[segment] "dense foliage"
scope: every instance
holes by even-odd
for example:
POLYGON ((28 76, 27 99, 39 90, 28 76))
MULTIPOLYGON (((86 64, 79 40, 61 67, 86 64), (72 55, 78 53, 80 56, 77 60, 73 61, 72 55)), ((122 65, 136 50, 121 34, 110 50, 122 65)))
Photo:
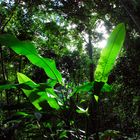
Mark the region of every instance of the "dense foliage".
POLYGON ((2 0, 0 3, 0 91, 0 139, 14 140, 31 139, 53 139, 73 139, 118 140, 126 140, 124 139, 136 140, 140 139, 140 104, 139 88, 140 84, 139 80, 140 76, 140 51, 139 47, 140 29, 140 19, 139 15, 140 9, 140 4, 139 0, 128 1, 126 0, 108 0, 104 1, 100 0, 43 0, 38 1, 32 0, 2 0), (109 36, 106 47, 101 50, 97 44, 106 37, 98 28, 101 24, 105 29, 109 36))

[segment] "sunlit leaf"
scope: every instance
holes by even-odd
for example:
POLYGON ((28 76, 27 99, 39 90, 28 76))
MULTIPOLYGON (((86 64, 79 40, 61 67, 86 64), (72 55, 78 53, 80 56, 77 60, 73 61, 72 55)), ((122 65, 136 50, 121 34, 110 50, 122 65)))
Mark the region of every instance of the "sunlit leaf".
MULTIPOLYGON (((57 95, 53 92, 54 91, 50 89, 46 89, 46 91, 37 91, 39 90, 35 88, 35 89, 30 90, 24 89, 22 89, 25 94, 29 99, 32 104, 39 110, 42 110, 43 109, 41 105, 42 102, 46 101, 50 106, 51 107, 55 109, 59 109, 60 108, 56 99, 57 95)), ((21 73, 17 73, 19 83, 31 82, 32 84, 36 86, 37 84, 34 82, 29 78, 25 75, 21 73)))
POLYGON ((83 113, 87 114, 88 112, 88 107, 86 110, 78 106, 76 107, 79 109, 76 109, 77 114, 78 113, 83 113))
POLYGON ((106 47, 102 50, 100 58, 98 62, 98 64, 94 74, 94 77, 95 81, 100 82, 107 82, 109 74, 112 69, 116 59, 120 50, 123 45, 123 44, 125 37, 125 25, 122 23, 116 26, 116 27, 111 34, 108 40, 106 47))
POLYGON ((48 79, 47 82, 48 86, 54 87, 56 85, 57 81, 52 79, 48 79))
POLYGON ((41 56, 37 53, 36 49, 32 43, 28 41, 21 41, 17 39, 17 38, 12 35, 8 34, 3 34, 1 35, 0 36, 0 42, 1 44, 9 47, 14 50, 17 54, 24 55, 29 59, 31 63, 41 68, 43 68, 47 75, 52 79, 56 80, 60 83, 62 83, 62 77, 60 73, 57 69, 54 61, 48 58, 45 58, 41 56))
POLYGON ((94 97, 96 101, 97 103, 99 99, 99 96, 95 95, 94 96, 94 97))

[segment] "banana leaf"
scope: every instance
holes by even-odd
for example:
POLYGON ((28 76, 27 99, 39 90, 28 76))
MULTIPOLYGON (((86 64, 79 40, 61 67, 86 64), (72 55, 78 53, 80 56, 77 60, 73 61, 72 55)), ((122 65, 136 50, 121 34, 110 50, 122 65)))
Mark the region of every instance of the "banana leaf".
MULTIPOLYGON (((41 105, 42 103, 46 102, 50 105, 49 106, 55 109, 59 109, 60 108, 56 98, 59 97, 49 88, 44 91, 38 91, 38 89, 33 89, 29 90, 25 89, 22 89, 25 95, 29 98, 30 102, 34 105, 36 109, 41 110, 43 109, 41 105)), ((29 78, 25 75, 21 73, 17 73, 18 80, 20 84, 27 82, 33 83, 31 84, 35 86, 38 85, 29 78)))
POLYGON ((47 75, 52 79, 56 80, 60 83, 62 83, 62 78, 61 74, 57 69, 54 61, 48 58, 45 58, 41 56, 37 53, 37 51, 35 47, 31 42, 27 41, 21 41, 17 39, 17 38, 12 35, 8 34, 4 34, 0 35, 0 44, 10 47, 13 50, 18 54, 23 55, 27 57, 31 63, 41 68, 43 68, 47 75))
POLYGON ((125 37, 125 25, 123 23, 119 23, 121 24, 118 24, 111 34, 107 42, 107 43, 106 47, 102 50, 100 58, 98 62, 98 64, 94 73, 94 77, 95 81, 100 82, 107 82, 109 74, 113 67, 116 59, 119 53, 121 48, 123 45, 125 37))

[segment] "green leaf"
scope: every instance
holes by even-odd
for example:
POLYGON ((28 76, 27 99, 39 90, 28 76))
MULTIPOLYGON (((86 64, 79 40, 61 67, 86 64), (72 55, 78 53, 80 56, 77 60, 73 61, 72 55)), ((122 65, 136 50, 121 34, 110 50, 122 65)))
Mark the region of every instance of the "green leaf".
POLYGON ((62 77, 60 73, 57 69, 54 61, 48 58, 45 58, 41 56, 37 53, 36 49, 32 43, 28 41, 21 41, 17 39, 17 38, 12 35, 8 34, 3 34, 1 35, 0 36, 0 42, 1 44, 9 47, 14 50, 17 54, 24 55, 29 59, 31 63, 41 68, 43 68, 47 75, 52 79, 56 80, 60 83, 62 83, 62 77))
POLYGON ((16 85, 14 84, 8 84, 4 85, 0 85, 0 90, 6 90, 7 89, 16 88, 16 85))
POLYGON ((95 81, 100 82, 107 82, 108 78, 108 76, 113 67, 114 64, 117 56, 118 55, 121 48, 123 44, 125 37, 125 25, 123 23, 119 23, 121 24, 118 24, 111 34, 108 40, 106 47, 102 50, 100 58, 98 62, 97 68, 96 69, 94 73, 94 77, 95 81))
POLYGON ((90 82, 92 83, 88 82, 86 83, 85 83, 82 85, 73 89, 75 90, 68 96, 71 97, 74 95, 74 94, 82 92, 88 92, 93 89, 94 83, 95 82, 90 82))
MULTIPOLYGON (((29 78, 23 74, 18 72, 17 74, 18 80, 18 81, 20 84, 28 82, 32 83, 34 86, 38 85, 29 78)), ((30 90, 22 89, 28 98, 30 96, 28 95, 32 94, 30 93, 36 89, 30 90)))
MULTIPOLYGON (((57 99, 56 101, 57 95, 52 91, 54 90, 49 88, 47 89, 45 90, 47 91, 40 91, 36 88, 35 88, 31 90, 23 89, 22 89, 25 94, 29 99, 30 101, 38 110, 42 110, 43 109, 41 105, 42 102, 47 101, 47 102, 50 106, 51 107, 55 109, 59 109, 61 107, 58 104, 57 99)), ((36 86, 38 85, 29 78, 23 74, 21 73, 17 73, 19 83, 21 84, 27 82, 33 83, 31 84, 35 86, 36 86)))
POLYGON ((47 82, 48 86, 53 87, 56 85, 57 81, 52 79, 48 79, 47 82))
POLYGON ((94 97, 96 101, 97 103, 99 99, 99 96, 95 95, 94 96, 94 97))
POLYGON ((48 93, 44 92, 38 92, 37 95, 39 95, 39 98, 35 99, 37 100, 32 101, 33 105, 37 106, 38 110, 42 110, 42 108, 41 103, 45 102, 46 100, 50 107, 51 107, 58 110, 60 107, 58 104, 57 99, 56 101, 55 97, 48 93))
POLYGON ((23 116, 26 117, 30 115, 24 112, 18 111, 20 112, 16 112, 16 116, 17 115, 23 116))
POLYGON ((76 107, 79 109, 76 109, 76 112, 81 114, 82 113, 88 114, 88 107, 86 110, 78 106, 76 107))
POLYGON ((112 86, 106 83, 105 83, 102 88, 101 91, 102 92, 111 92, 112 90, 112 86))
POLYGON ((60 134, 59 139, 63 139, 66 138, 67 139, 68 138, 67 133, 66 129, 65 131, 64 129, 60 134))
POLYGON ((76 88, 76 92, 78 93, 79 92, 87 92, 91 90, 92 89, 93 89, 94 82, 93 84, 93 82, 91 83, 87 83, 83 85, 76 88))
POLYGON ((55 63, 55 61, 48 58, 44 58, 38 55, 27 55, 29 56, 25 56, 30 60, 31 63, 39 67, 44 69, 47 75, 51 78, 55 80, 58 80, 59 83, 62 83, 62 77, 60 73, 57 69, 55 63))
POLYGON ((41 88, 42 87, 42 83, 41 85, 39 84, 34 85, 32 82, 29 81, 21 84, 10 84, 2 85, 0 86, 0 90, 7 90, 13 88, 13 89, 17 88, 30 89, 37 88, 41 88))

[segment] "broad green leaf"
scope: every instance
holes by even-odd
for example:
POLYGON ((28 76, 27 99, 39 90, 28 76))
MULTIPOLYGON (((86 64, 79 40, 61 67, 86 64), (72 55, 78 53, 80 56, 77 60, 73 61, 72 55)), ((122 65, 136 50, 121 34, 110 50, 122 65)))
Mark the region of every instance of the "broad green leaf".
POLYGON ((41 103, 45 101, 47 101, 50 106, 51 107, 55 109, 59 109, 60 107, 58 104, 58 103, 55 97, 48 93, 44 92, 38 92, 37 95, 39 95, 39 98, 33 101, 32 103, 37 106, 38 110, 42 110, 42 106, 40 106, 41 103))
POLYGON ((73 89, 75 90, 68 96, 71 97, 74 95, 74 94, 82 92, 88 92, 92 90, 94 85, 94 82, 90 82, 92 83, 88 82, 86 83, 85 83, 82 85, 73 89))
MULTIPOLYGON (((42 108, 39 104, 40 103, 34 101, 38 100, 39 97, 34 93, 35 91, 35 89, 31 90, 22 89, 24 93, 29 99, 32 104, 39 110, 43 109, 42 108)), ((31 81, 29 82, 31 82, 35 85, 37 84, 34 82, 29 78, 23 74, 21 73, 17 73, 17 75, 19 83, 23 83, 31 81)))
POLYGON ((25 56, 30 60, 31 63, 39 67, 44 69, 47 75, 51 78, 55 80, 58 80, 59 83, 62 83, 62 77, 60 73, 57 69, 55 63, 55 61, 48 58, 44 58, 38 55, 31 55, 33 54, 25 56))
POLYGON ((32 43, 28 41, 21 41, 17 39, 17 38, 12 35, 8 34, 4 34, 0 35, 0 42, 1 44, 9 47, 14 50, 17 54, 24 55, 30 60, 30 62, 39 67, 44 69, 44 70, 48 76, 52 79, 56 80, 60 83, 62 83, 62 77, 60 73, 57 69, 54 61, 48 58, 45 58, 41 56, 37 53, 36 49, 32 43))
POLYGON ((118 24, 111 34, 108 40, 106 47, 102 50, 100 58, 98 62, 97 68, 96 69, 94 73, 94 77, 95 81, 100 82, 107 82, 109 74, 112 69, 116 59, 122 46, 123 46, 123 44, 125 37, 125 25, 123 23, 119 23, 121 24, 118 24))
MULTIPOLYGON (((34 86, 38 85, 29 78, 23 74, 18 72, 17 75, 19 84, 20 83, 21 84, 26 82, 30 82, 34 85, 36 85, 34 86)), ((31 90, 22 89, 26 96, 29 97, 30 95, 35 89, 31 90)))
MULTIPOLYGON (((38 89, 36 88, 31 90, 22 89, 25 94, 29 99, 32 104, 39 110, 42 110, 43 109, 41 105, 39 105, 43 102, 47 101, 47 102, 50 106, 51 107, 57 109, 59 109, 60 108, 56 99, 57 97, 57 96, 53 91, 53 90, 49 88, 48 90, 46 87, 46 91, 38 91, 38 89)), ((31 82, 34 86, 38 85, 29 78, 23 74, 21 73, 17 73, 19 83, 31 82)))
POLYGON ((52 79, 48 79, 47 82, 48 86, 53 87, 56 85, 57 81, 52 79))

